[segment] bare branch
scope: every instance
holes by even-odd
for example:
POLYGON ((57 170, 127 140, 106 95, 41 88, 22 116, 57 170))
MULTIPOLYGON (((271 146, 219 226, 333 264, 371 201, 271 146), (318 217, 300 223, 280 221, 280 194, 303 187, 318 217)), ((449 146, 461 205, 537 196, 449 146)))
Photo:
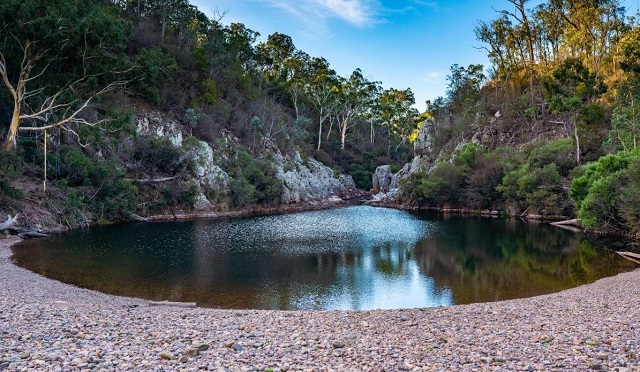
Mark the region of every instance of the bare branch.
POLYGON ((16 99, 17 101, 17 94, 15 89, 10 82, 8 78, 8 74, 6 66, 6 61, 3 54, 0 51, 0 75, 2 78, 4 84, 10 92, 15 101, 16 99))

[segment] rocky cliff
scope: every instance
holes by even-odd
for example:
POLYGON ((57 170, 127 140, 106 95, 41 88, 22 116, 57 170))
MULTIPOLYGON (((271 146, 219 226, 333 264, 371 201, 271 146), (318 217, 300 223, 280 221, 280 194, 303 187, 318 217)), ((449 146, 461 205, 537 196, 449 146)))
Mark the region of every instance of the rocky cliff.
MULTIPOLYGON (((285 206, 297 205, 302 206, 306 205, 313 206, 326 203, 337 203, 358 191, 351 176, 342 174, 338 175, 330 168, 312 158, 304 158, 297 152, 292 155, 283 155, 276 148, 272 148, 273 158, 273 166, 276 172, 276 176, 283 185, 279 204, 285 206)), ((207 142, 191 138, 188 142, 183 136, 180 125, 167 116, 157 112, 146 112, 140 111, 135 118, 138 135, 155 137, 168 139, 175 147, 183 149, 188 157, 193 160, 195 165, 192 176, 192 182, 198 187, 195 207, 195 211, 199 213, 214 212, 228 208, 211 199, 206 195, 211 195, 228 193, 229 186, 232 179, 217 162, 214 150, 207 142)), ((232 138, 224 142, 233 142, 232 138)))
POLYGON ((347 175, 340 175, 336 176, 333 170, 312 158, 303 159, 297 151, 293 157, 285 156, 277 153, 275 162, 277 176, 283 184, 283 192, 281 198, 281 204, 313 204, 320 203, 324 201, 337 201, 352 194, 357 191, 355 184, 351 176, 347 175))

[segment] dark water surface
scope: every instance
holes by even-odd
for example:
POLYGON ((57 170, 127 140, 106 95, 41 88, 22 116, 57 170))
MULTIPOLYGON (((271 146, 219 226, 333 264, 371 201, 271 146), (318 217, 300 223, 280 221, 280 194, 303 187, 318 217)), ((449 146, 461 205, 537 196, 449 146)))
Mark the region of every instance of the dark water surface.
POLYGON ((610 243, 550 226, 511 220, 449 216, 433 213, 415 213, 361 206, 329 210, 281 215, 233 219, 115 225, 75 231, 48 238, 25 241, 15 247, 13 258, 17 264, 48 277, 80 286, 114 294, 160 300, 196 302, 203 307, 271 309, 379 309, 424 307, 510 299, 554 292, 635 268, 632 264, 606 249, 610 243))

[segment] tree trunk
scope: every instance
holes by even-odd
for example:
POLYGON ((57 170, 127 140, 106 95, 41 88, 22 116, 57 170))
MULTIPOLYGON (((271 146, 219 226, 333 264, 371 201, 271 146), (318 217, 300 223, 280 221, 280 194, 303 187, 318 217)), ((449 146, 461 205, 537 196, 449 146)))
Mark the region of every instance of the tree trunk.
MULTIPOLYGON (((319 125, 319 131, 317 145, 317 151, 319 151, 321 146, 322 138, 323 120, 320 120, 319 125)), ((322 112, 321 115, 322 117, 322 112)))
POLYGON ((17 134, 20 121, 20 104, 16 101, 14 104, 14 109, 9 129, 5 142, 4 146, 5 150, 12 151, 16 149, 17 145, 17 134))
POLYGON ((164 44, 165 35, 167 24, 167 19, 166 21, 167 15, 167 6, 166 1, 163 2, 162 11, 162 17, 161 36, 161 43, 164 44))
POLYGON ((373 123, 373 121, 370 121, 370 140, 371 144, 374 144, 375 138, 375 131, 373 123))
POLYGON ((343 150, 345 149, 346 135, 347 131, 347 127, 345 124, 341 129, 341 150, 343 150))
POLYGON ((577 122, 574 125, 574 135, 576 143, 576 156, 577 164, 579 165, 581 164, 580 153, 580 142, 578 132, 577 122))

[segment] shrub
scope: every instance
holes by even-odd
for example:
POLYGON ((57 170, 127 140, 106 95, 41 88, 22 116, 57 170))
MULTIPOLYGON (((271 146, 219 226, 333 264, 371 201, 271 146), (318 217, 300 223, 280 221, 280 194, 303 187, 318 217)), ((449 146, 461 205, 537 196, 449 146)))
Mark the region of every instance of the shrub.
POLYGON ((0 150, 0 202, 4 202, 5 198, 18 199, 22 197, 22 191, 12 186, 11 185, 12 181, 19 176, 21 172, 20 170, 22 162, 19 156, 14 152, 0 150))
POLYGON ((578 215, 582 220, 583 226, 588 229, 619 233, 628 233, 636 235, 640 232, 638 227, 640 222, 640 174, 640 153, 635 151, 607 155, 594 162, 587 164, 580 169, 580 175, 573 180, 571 187, 570 194, 578 207, 578 215))
POLYGON ((174 175, 181 171, 190 167, 191 160, 187 157, 183 156, 184 154, 182 150, 174 145, 166 138, 160 138, 144 136, 136 138, 135 145, 133 154, 134 160, 140 162, 140 166, 146 173, 155 174, 159 173, 163 174, 174 175))
POLYGON ((527 158, 529 163, 534 167, 542 167, 548 164, 555 163, 561 176, 567 177, 569 174, 577 165, 575 157, 575 146, 572 139, 566 138, 543 144, 531 150, 527 158))
POLYGON ((362 165, 356 163, 351 165, 349 169, 349 173, 352 177, 356 186, 360 189, 369 190, 373 187, 372 176, 373 178, 373 172, 362 165))
POLYGON ((255 204, 275 204, 279 202, 282 194, 283 187, 282 183, 276 176, 276 172, 273 166, 273 162, 266 158, 255 158, 245 151, 238 151, 234 160, 229 166, 228 174, 233 178, 230 185, 230 192, 233 205, 237 207, 248 207, 255 204))
POLYGON ((78 199, 83 201, 88 209, 97 215, 100 220, 116 220, 127 219, 130 213, 134 211, 138 201, 138 189, 129 182, 125 180, 123 171, 112 161, 95 161, 83 153, 76 151, 71 151, 62 157, 62 176, 66 179, 64 185, 71 187, 84 187, 86 192, 84 198, 78 199))

